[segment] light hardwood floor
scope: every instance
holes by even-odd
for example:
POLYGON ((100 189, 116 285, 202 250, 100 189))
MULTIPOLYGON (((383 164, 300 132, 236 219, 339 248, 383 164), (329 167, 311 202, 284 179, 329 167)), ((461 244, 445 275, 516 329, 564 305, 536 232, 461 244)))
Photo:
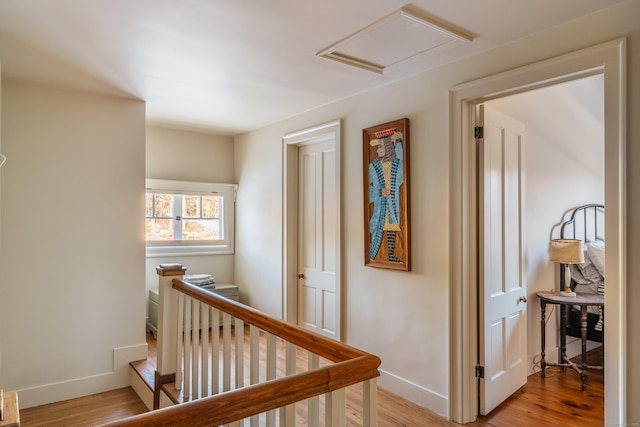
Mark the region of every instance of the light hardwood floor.
POLYGON ((130 386, 125 388, 79 398, 26 409, 20 410, 21 427, 60 427, 64 426, 83 427, 91 427, 146 412, 147 408, 130 386))
MULTIPOLYGON (((486 417, 482 417, 466 426, 491 426, 496 427, 527 426, 604 426, 604 384, 602 371, 589 371, 589 381, 587 390, 582 393, 580 378, 575 372, 558 368, 549 368, 545 380, 535 373, 528 378, 527 384, 486 417)), ((81 398, 23 410, 21 412, 22 427, 48 426, 52 427, 67 426, 96 426, 109 421, 145 412, 146 408, 131 388, 117 390, 81 398)), ((411 426, 452 426, 459 425, 383 389, 379 388, 378 399, 378 425, 382 427, 411 426)), ((360 404, 357 393, 347 393, 347 406, 357 408, 360 404)), ((351 416, 348 421, 348 425, 359 425, 357 416, 351 416)))

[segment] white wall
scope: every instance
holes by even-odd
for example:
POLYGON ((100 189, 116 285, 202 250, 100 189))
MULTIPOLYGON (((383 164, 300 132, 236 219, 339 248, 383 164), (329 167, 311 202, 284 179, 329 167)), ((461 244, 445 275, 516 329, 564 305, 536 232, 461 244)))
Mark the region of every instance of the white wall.
MULTIPOLYGON (((526 235, 525 266, 529 304, 527 306, 529 373, 540 370, 533 362, 539 362, 540 346, 540 308, 535 292, 559 289, 559 271, 557 265, 550 262, 548 252, 550 238, 560 237, 558 226, 567 210, 586 203, 604 203, 604 85, 603 76, 599 75, 488 102, 492 107, 523 123, 526 129, 525 156, 525 231, 526 235)), ((558 316, 551 316, 547 329, 547 358, 554 361, 557 357, 558 316)), ((570 346, 570 352, 580 350, 570 346)), ((569 337, 568 342, 579 340, 569 337)))
POLYGON ((146 178, 155 179, 217 183, 233 183, 233 138, 214 134, 148 125, 146 129, 146 178))
MULTIPOLYGON (((629 117, 640 115, 640 23, 635 17, 640 16, 640 2, 630 1, 602 12, 489 52, 365 93, 324 106, 236 138, 235 173, 239 186, 235 273, 237 282, 248 294, 248 301, 257 308, 277 315, 281 314, 282 288, 282 144, 281 139, 284 134, 337 119, 342 119, 343 133, 343 266, 345 341, 380 356, 382 360, 380 385, 442 414, 447 414, 449 390, 449 318, 450 154, 450 89, 459 84, 625 36, 629 37, 629 76, 630 82, 629 117), (362 128, 408 116, 411 122, 411 199, 413 272, 406 273, 363 267, 362 128)), ((640 393, 640 367, 629 366, 629 400, 640 393)), ((630 225, 629 258, 640 253, 640 227, 630 225)), ((640 215, 640 192, 629 192, 630 217, 640 215)), ((640 148, 629 146, 629 165, 640 160, 640 148)), ((629 125, 630 142, 640 136, 637 121, 629 125)), ((629 343, 630 354, 640 358, 640 345, 636 340, 629 343)), ((629 288, 628 295, 637 305, 640 301, 640 290, 629 288)), ((640 172, 630 167, 630 181, 640 183, 640 172)), ((630 406, 630 420, 640 420, 640 409, 630 406)), ((640 314, 630 314, 630 321, 640 322, 640 314)), ((640 267, 631 264, 629 270, 640 274, 640 267)))
POLYGON ((236 206, 235 282, 245 293, 244 303, 277 317, 282 317, 282 294, 280 290, 282 262, 282 159, 283 153, 279 143, 280 139, 286 132, 281 132, 281 127, 259 131, 259 137, 267 138, 261 143, 251 137, 251 143, 247 142, 247 136, 235 139, 235 150, 234 161, 235 169, 242 172, 235 175, 238 185, 238 194, 236 206))
POLYGON ((345 341, 381 357, 383 374, 380 384, 441 413, 446 413, 448 386, 448 264, 449 190, 448 143, 441 124, 447 122, 447 90, 441 90, 442 81, 425 75, 338 102, 290 120, 236 138, 235 162, 239 185, 236 258, 236 281, 248 292, 251 306, 280 316, 281 289, 282 135, 339 118, 343 120, 342 150, 343 207, 343 273, 345 341), (410 118, 410 146, 413 272, 401 272, 364 267, 362 140, 362 128, 403 117, 410 118))
MULTIPOLYGON (((233 183, 233 139, 227 136, 154 126, 146 126, 146 178, 215 183, 233 183)), ((213 275, 218 283, 234 283, 234 254, 206 255, 175 257, 150 257, 146 258, 146 289, 158 288, 158 278, 155 268, 158 264, 168 262, 177 262, 188 268, 187 273, 208 273, 213 275)))
POLYGON ((140 214, 144 208, 144 102, 43 86, 4 77, 2 84, 2 147, 9 160, 2 168, 2 220, 0 236, 2 254, 0 316, 3 325, 0 382, 5 389, 18 391, 22 408, 121 387, 128 385, 129 361, 144 358, 147 352, 144 329, 144 222, 140 214))

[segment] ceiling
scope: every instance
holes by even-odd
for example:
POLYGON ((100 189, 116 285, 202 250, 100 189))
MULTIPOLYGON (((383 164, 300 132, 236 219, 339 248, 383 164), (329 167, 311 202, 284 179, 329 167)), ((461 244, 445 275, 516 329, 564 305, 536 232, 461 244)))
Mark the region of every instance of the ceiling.
POLYGON ((234 135, 259 128, 321 105, 500 46, 612 5, 623 0, 414 0, 410 7, 439 22, 471 36, 472 40, 448 48, 421 53, 378 73, 317 56, 321 51, 407 5, 405 0, 108 0, 0 0, 0 61, 3 76, 22 78, 44 83, 137 98, 145 101, 148 122, 234 135))

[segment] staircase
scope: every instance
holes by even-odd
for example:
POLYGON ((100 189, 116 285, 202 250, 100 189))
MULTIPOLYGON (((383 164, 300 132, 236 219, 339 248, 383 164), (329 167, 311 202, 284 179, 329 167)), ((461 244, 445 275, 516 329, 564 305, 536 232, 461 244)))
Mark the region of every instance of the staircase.
POLYGON ((361 426, 377 426, 377 379, 380 359, 370 354, 311 332, 185 282, 181 279, 186 269, 181 268, 166 270, 159 267, 159 317, 156 347, 152 336, 148 335, 149 353, 147 360, 132 363, 131 385, 148 408, 158 409, 107 426, 133 426, 190 425, 270 426, 281 425, 346 425, 347 420, 361 426), (347 392, 358 395, 360 409, 347 408, 347 392))

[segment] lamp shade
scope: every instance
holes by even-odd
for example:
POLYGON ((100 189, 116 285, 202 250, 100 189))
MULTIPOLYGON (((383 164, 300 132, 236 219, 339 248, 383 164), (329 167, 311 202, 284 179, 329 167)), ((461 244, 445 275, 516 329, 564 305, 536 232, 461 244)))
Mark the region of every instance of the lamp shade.
POLYGON ((584 262, 584 254, 581 240, 571 239, 552 239, 550 247, 550 258, 552 262, 564 264, 579 264, 584 262))

